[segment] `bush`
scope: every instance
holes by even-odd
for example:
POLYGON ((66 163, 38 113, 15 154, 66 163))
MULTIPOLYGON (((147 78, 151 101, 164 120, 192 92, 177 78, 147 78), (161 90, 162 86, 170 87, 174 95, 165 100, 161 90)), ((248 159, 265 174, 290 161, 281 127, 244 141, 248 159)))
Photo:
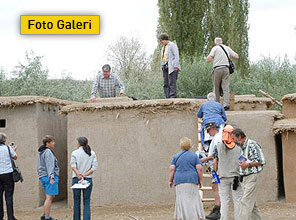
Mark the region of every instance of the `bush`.
POLYGON ((197 96, 206 96, 209 92, 213 91, 212 74, 212 69, 210 64, 207 64, 203 58, 200 58, 193 61, 193 62, 188 59, 185 59, 181 61, 181 72, 180 70, 177 84, 178 82, 178 97, 187 98, 193 98, 197 96))
MULTIPOLYGON (((66 100, 81 101, 90 97, 93 81, 85 80, 75 80, 69 76, 65 76, 61 79, 52 80, 48 78, 48 71, 42 69, 41 58, 43 57, 36 56, 32 53, 26 53, 27 63, 18 65, 12 74, 14 78, 8 80, 7 75, 3 69, 0 70, 0 96, 33 95, 53 97, 66 100)), ((260 97, 259 89, 261 89, 280 101, 282 96, 289 93, 296 93, 296 65, 292 65, 286 58, 282 61, 278 59, 264 58, 259 61, 251 64, 249 76, 243 79, 238 69, 230 78, 230 90, 237 95, 244 94, 254 94, 260 97)), ((193 98, 197 96, 206 96, 209 92, 213 91, 212 76, 212 64, 207 64, 203 58, 189 59, 184 58, 181 62, 182 69, 179 74, 177 83, 178 89, 178 97, 187 98, 193 98)), ((152 72, 149 68, 145 68, 140 75, 138 69, 130 69, 128 76, 122 75, 121 77, 126 89, 125 95, 139 99, 155 99, 164 98, 162 72, 152 72)))
POLYGON ((260 97, 259 89, 260 89, 268 93, 275 98, 279 100, 286 94, 291 93, 296 93, 296 89, 295 85, 296 81, 296 66, 291 64, 287 59, 284 59, 282 63, 280 59, 263 58, 263 59, 250 65, 250 73, 248 78, 241 78, 239 74, 234 73, 231 78, 231 82, 230 87, 232 92, 236 94, 254 94, 260 97))
MULTIPOLYGON (((127 79, 123 79, 123 83, 124 83, 126 89, 125 94, 126 95, 130 97, 134 97, 134 98, 143 100, 144 99, 160 99, 164 98, 163 89, 163 78, 161 74, 161 73, 146 72, 141 78, 136 77, 130 77, 127 79)), ((133 73, 130 74, 133 75, 133 73)))

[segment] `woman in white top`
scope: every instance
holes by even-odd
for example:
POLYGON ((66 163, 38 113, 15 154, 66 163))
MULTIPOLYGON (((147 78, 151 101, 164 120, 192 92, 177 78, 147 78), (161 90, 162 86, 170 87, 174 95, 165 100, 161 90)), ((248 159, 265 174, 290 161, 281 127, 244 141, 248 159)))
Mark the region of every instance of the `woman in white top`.
POLYGON ((17 158, 17 154, 15 153, 16 147, 15 145, 11 146, 7 146, 6 143, 6 138, 7 140, 6 134, 2 133, 0 133, 0 220, 4 219, 3 202, 3 194, 5 194, 5 199, 7 210, 7 219, 10 220, 16 220, 15 216, 14 218, 13 199, 14 189, 15 185, 12 174, 13 170, 11 159, 16 160, 17 158))
POLYGON ((93 184, 92 181, 93 173, 97 168, 98 164, 97 159, 95 152, 93 152, 88 144, 88 138, 84 137, 77 138, 78 144, 77 143, 78 149, 72 152, 71 157, 71 166, 73 171, 72 186, 80 181, 86 180, 91 184, 85 189, 73 189, 74 206, 73 209, 74 214, 73 216, 73 220, 81 220, 80 202, 81 204, 81 191, 83 191, 83 220, 91 220, 90 201, 91 193, 93 184))

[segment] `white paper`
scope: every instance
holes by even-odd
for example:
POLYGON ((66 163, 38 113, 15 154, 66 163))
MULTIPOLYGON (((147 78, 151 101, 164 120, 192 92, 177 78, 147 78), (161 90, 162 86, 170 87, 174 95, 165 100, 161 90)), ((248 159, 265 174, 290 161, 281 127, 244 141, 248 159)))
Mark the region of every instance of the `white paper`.
POLYGON ((89 187, 90 185, 90 183, 88 181, 84 180, 83 182, 79 182, 75 184, 70 188, 74 189, 85 189, 89 187))

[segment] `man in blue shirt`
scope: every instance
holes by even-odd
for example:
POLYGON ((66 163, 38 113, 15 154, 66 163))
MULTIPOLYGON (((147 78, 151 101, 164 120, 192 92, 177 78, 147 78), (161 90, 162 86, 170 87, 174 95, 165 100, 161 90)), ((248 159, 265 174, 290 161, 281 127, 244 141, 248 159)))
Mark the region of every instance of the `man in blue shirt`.
POLYGON ((202 127, 200 131, 201 141, 205 151, 208 151, 211 139, 205 138, 205 124, 209 122, 215 122, 219 129, 221 125, 226 123, 227 119, 223 106, 219 103, 215 101, 216 97, 215 93, 211 92, 207 96, 208 101, 202 104, 198 112, 197 113, 197 117, 203 119, 202 127))

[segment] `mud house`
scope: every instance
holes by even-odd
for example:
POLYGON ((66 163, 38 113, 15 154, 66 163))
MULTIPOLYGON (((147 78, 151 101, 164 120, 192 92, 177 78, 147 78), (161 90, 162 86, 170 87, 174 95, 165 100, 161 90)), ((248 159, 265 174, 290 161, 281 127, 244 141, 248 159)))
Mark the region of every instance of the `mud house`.
MULTIPOLYGON (((46 134, 50 134, 56 137, 56 147, 55 151, 61 168, 60 183, 60 194, 57 199, 68 199, 68 205, 72 206, 72 193, 70 186, 72 175, 69 161, 71 153, 77 146, 76 138, 80 136, 86 136, 92 149, 97 153, 99 165, 94 178, 94 187, 92 195, 92 206, 135 204, 150 204, 173 203, 176 192, 168 187, 168 169, 172 156, 180 150, 179 143, 180 138, 184 136, 191 138, 194 144, 198 144, 198 121, 196 115, 197 110, 205 100, 191 99, 178 99, 133 101, 127 98, 119 98, 101 99, 96 103, 75 103, 44 97, 0 97, 0 132, 4 132, 8 135, 9 141, 14 141, 18 146, 19 158, 17 162, 23 173, 26 182, 16 184, 16 194, 19 199, 15 199, 15 205, 17 209, 33 208, 42 205, 44 198, 43 189, 39 182, 36 171, 37 163, 37 149, 41 142, 42 137, 46 134)), ((267 161, 264 171, 259 197, 259 201, 277 201, 280 193, 281 182, 283 174, 288 176, 278 162, 282 160, 278 145, 272 131, 280 112, 268 110, 273 104, 270 99, 260 98, 249 95, 234 97, 234 111, 227 112, 228 123, 241 128, 245 131, 248 137, 257 141, 261 144, 267 161)))
POLYGON ((234 99, 234 111, 256 111, 269 110, 273 105, 274 104, 271 99, 262 97, 257 97, 254 95, 236 95, 234 99))
MULTIPOLYGON (((195 144, 197 141, 197 118, 193 117, 200 103, 198 100, 178 99, 160 100, 138 101, 94 103, 72 105, 64 107, 61 112, 68 115, 68 158, 76 146, 76 138, 83 135, 89 139, 89 143, 93 150, 97 153, 99 165, 94 178, 94 189, 92 195, 92 203, 97 206, 106 205, 131 204, 140 204, 167 203, 173 201, 174 195, 174 191, 168 187, 168 168, 172 156, 180 150, 179 141, 183 136, 190 137, 195 144)), ((72 193, 68 193, 68 204, 72 206, 72 193)), ((70 183, 70 172, 68 176, 70 183)))
POLYGON ((277 121, 274 125, 273 131, 275 135, 281 136, 280 137, 282 149, 282 159, 278 161, 282 166, 283 168, 283 181, 286 201, 296 203, 296 177, 295 179, 296 173, 295 169, 296 165, 296 159, 295 161, 296 155, 296 94, 289 94, 282 97, 283 107, 282 111, 284 119, 277 121))
POLYGON ((42 137, 47 134, 53 135, 56 139, 56 146, 55 151, 61 170, 60 181, 59 185, 60 189, 60 193, 57 199, 65 199, 67 195, 67 190, 66 186, 67 176, 67 118, 63 115, 59 115, 58 112, 61 108, 63 106, 71 102, 46 97, 28 96, 20 96, 18 97, 0 97, 0 132, 6 133, 8 137, 8 142, 15 142, 18 147, 17 152, 19 157, 16 163, 21 169, 25 182, 16 184, 15 192, 14 205, 16 209, 25 209, 38 207, 43 203, 45 196, 36 172, 37 164, 38 148, 42 143, 42 137))
MULTIPOLYGON (((179 141, 181 137, 186 136, 192 139, 193 143, 197 144, 198 131, 196 113, 199 107, 206 100, 188 99, 156 100, 116 102, 116 99, 98 103, 84 103, 66 106, 62 108, 61 113, 68 115, 68 159, 76 146, 76 138, 81 135, 88 137, 91 147, 98 155, 99 166, 94 178, 94 188, 92 196, 92 203, 96 206, 108 205, 170 203, 174 201, 174 191, 168 187, 168 169, 172 156, 180 150, 179 141)), ((270 99, 251 97, 238 102, 246 106, 240 110, 258 109, 262 111, 233 111, 227 113, 229 123, 244 130, 249 137, 257 141, 262 145, 268 161, 264 171, 264 177, 269 182, 261 186, 262 191, 259 196, 259 201, 276 201, 278 197, 278 187, 276 146, 272 131, 275 116, 278 111, 266 111, 272 104, 270 99)), ((72 206, 72 191, 68 192, 68 204, 72 206)), ((71 178, 71 170, 69 166, 68 184, 71 178)), ((239 96, 237 100, 243 99, 239 96)))

